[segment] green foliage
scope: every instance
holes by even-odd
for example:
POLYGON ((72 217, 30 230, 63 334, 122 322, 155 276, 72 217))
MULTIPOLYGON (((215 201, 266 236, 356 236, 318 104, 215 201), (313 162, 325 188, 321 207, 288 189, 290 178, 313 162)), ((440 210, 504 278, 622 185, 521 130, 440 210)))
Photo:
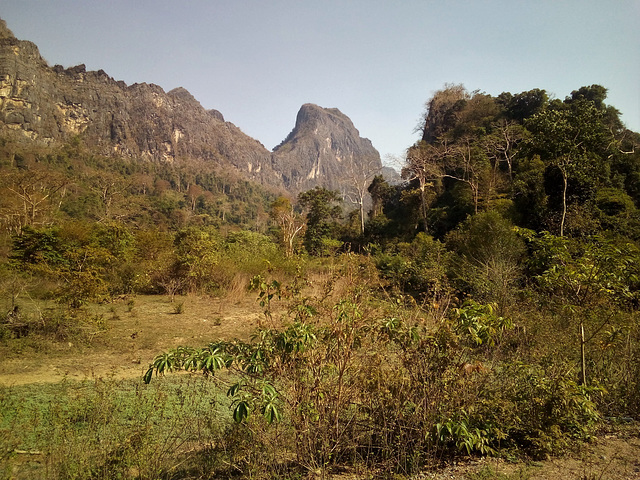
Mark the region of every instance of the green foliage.
POLYGON ((372 208, 370 214, 371 219, 383 214, 384 205, 391 197, 393 193, 393 189, 384 178, 382 175, 376 175, 369 186, 368 191, 371 196, 372 202, 372 208))
POLYGON ((485 212, 469 218, 454 231, 447 236, 447 246, 457 254, 453 256, 451 275, 458 287, 478 300, 486 302, 497 302, 502 310, 513 303, 518 286, 521 280, 521 260, 524 255, 524 244, 516 234, 512 224, 496 212, 485 212))
POLYGON ((80 382, 62 382, 58 384, 0 388, 0 457, 2 461, 1 472, 20 478, 82 479, 151 478, 185 478, 196 474, 203 475, 230 457, 208 449, 209 461, 202 461, 191 453, 183 453, 195 442, 204 444, 217 442, 224 434, 225 423, 229 418, 228 413, 217 405, 218 398, 203 379, 181 377, 165 382, 147 386, 135 382, 104 379, 80 382), (24 462, 15 455, 16 451, 38 452, 36 461, 24 462))
POLYGON ((276 296, 280 299, 283 293, 281 287, 281 283, 276 280, 273 280, 269 283, 264 279, 262 275, 256 275, 251 280, 249 286, 250 290, 259 290, 259 301, 260 305, 264 310, 265 317, 270 320, 272 319, 271 302, 276 296))
POLYGON ((545 187, 545 165, 538 155, 534 155, 532 158, 524 159, 518 163, 518 173, 513 185, 514 195, 514 204, 518 212, 518 217, 519 225, 528 228, 539 229, 544 225, 547 210, 548 200, 548 196, 545 187))
POLYGON ((496 306, 489 304, 479 304, 471 300, 465 303, 462 307, 453 309, 455 321, 454 328, 457 333, 470 339, 470 344, 479 346, 483 345, 494 346, 504 332, 513 328, 513 323, 511 319, 500 317, 495 314, 496 306))
POLYGON ((431 301, 435 301, 448 292, 448 281, 446 271, 449 255, 443 244, 421 232, 415 238, 411 244, 402 243, 397 246, 398 252, 394 254, 388 253, 380 253, 375 257, 376 265, 383 277, 395 287, 420 299, 427 299, 431 301))
POLYGON ((40 231, 29 229, 15 239, 12 256, 18 267, 28 269, 58 282, 58 289, 56 294, 63 302, 78 306, 89 300, 99 300, 115 294, 132 292, 136 285, 136 270, 133 264, 135 248, 133 236, 124 225, 112 223, 91 225, 79 223, 69 223, 54 230, 46 230, 40 231), (40 243, 32 241, 35 237, 40 238, 40 243))
POLYGON ((531 117, 545 108, 548 104, 548 96, 545 90, 537 89, 532 90, 513 95, 508 92, 504 92, 497 97, 497 101, 504 106, 506 116, 521 123, 526 119, 531 117))
POLYGON ((561 452, 568 448, 572 440, 589 440, 596 431, 600 415, 591 397, 602 393, 599 388, 589 388, 577 384, 571 371, 567 366, 558 364, 544 368, 539 365, 528 365, 516 362, 504 364, 487 385, 483 389, 482 395, 483 399, 475 413, 489 425, 493 425, 502 443, 507 445, 511 443, 525 448, 528 453, 535 457, 561 452))
POLYGON ((475 452, 484 455, 491 455, 496 453, 496 450, 490 446, 493 439, 493 433, 487 430, 472 426, 467 413, 463 410, 454 418, 449 418, 445 422, 436 424, 434 430, 434 437, 436 442, 443 445, 452 444, 458 450, 470 455, 475 452))
MULTIPOLYGON (((359 297, 349 297, 334 304, 331 308, 316 299, 310 299, 315 306, 311 315, 298 316, 299 308, 290 308, 291 322, 280 327, 261 330, 253 342, 218 342, 203 349, 181 347, 158 356, 147 372, 145 381, 150 381, 154 373, 160 374, 178 369, 202 372, 209 376, 221 370, 231 370, 234 381, 227 391, 234 420, 268 436, 273 428, 291 432, 290 447, 309 469, 326 469, 335 463, 365 460, 393 471, 411 473, 419 469, 429 455, 496 454, 503 448, 524 448, 535 456, 567 447, 573 440, 588 439, 598 422, 599 412, 590 397, 600 392, 577 385, 570 369, 502 362, 493 368, 476 363, 477 368, 467 370, 458 363, 461 358, 489 358, 501 348, 501 340, 513 326, 511 320, 497 316, 495 306, 470 302, 452 311, 451 318, 437 327, 395 316, 381 319, 359 297)), ((281 284, 256 277, 253 283, 266 307, 290 290, 281 284)), ((308 300, 296 305, 308 308, 308 300)))
POLYGON ((630 304, 637 295, 636 287, 638 280, 638 259, 640 254, 637 247, 629 243, 620 243, 603 237, 597 236, 580 241, 561 237, 557 237, 545 232, 539 235, 524 232, 533 252, 530 262, 530 267, 535 278, 541 288, 557 301, 569 306, 593 309, 604 304, 618 308, 630 304))
MULTIPOLYGON (((307 228, 305 234, 305 246, 308 252, 312 255, 323 255, 327 253, 327 244, 326 240, 335 240, 337 220, 341 217, 342 210, 339 204, 340 200, 338 192, 328 190, 322 187, 316 187, 316 188, 300 194, 298 198, 299 202, 307 211, 307 228)), ((329 241, 329 248, 332 244, 329 241)))
POLYGON ((23 265, 59 265, 64 263, 61 241, 59 234, 59 229, 55 228, 40 230, 27 226, 22 230, 21 234, 14 238, 12 252, 10 256, 11 260, 23 265))
POLYGON ((210 288, 214 269, 218 264, 222 255, 220 249, 222 241, 217 230, 210 228, 201 228, 191 227, 177 232, 174 241, 176 252, 176 263, 174 267, 188 285, 188 290, 194 290, 210 288))

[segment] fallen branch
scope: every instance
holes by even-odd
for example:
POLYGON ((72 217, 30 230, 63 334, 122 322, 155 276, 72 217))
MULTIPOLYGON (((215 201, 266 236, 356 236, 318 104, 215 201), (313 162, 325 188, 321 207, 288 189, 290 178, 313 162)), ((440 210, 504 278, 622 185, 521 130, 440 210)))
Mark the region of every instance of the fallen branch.
POLYGON ((15 449, 14 448, 13 453, 18 454, 39 455, 43 455, 43 452, 35 450, 26 450, 15 449))

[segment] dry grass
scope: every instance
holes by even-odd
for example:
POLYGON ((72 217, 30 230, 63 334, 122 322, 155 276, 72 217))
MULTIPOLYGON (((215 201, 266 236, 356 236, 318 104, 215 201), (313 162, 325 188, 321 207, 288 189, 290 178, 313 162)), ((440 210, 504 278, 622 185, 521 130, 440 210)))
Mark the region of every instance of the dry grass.
MULTIPOLYGON (((39 382, 56 382, 65 377, 77 380, 97 376, 114 376, 118 378, 130 378, 140 376, 158 352, 181 345, 200 346, 218 339, 240 338, 247 341, 264 314, 255 299, 255 294, 246 292, 246 285, 243 290, 239 279, 237 285, 230 295, 220 298, 193 296, 176 297, 173 303, 169 296, 137 296, 120 299, 114 303, 99 305, 89 305, 87 313, 94 318, 99 318, 102 325, 80 341, 75 339, 53 341, 36 337, 12 340, 9 344, 0 346, 0 385, 17 385, 39 382), (182 314, 175 313, 175 305, 182 303, 182 314)), ((30 304, 30 311, 37 311, 38 304, 30 304)))

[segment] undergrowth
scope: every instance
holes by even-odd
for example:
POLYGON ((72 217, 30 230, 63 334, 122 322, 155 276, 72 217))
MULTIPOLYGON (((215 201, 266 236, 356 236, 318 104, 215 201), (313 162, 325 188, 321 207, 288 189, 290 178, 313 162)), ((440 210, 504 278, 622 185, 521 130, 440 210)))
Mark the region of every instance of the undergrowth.
POLYGON ((152 385, 145 385, 139 381, 119 381, 101 378, 81 382, 65 381, 58 384, 0 387, 0 447, 3 478, 47 479, 185 478, 206 466, 202 461, 202 453, 216 443, 229 427, 230 419, 229 410, 220 403, 220 393, 203 377, 180 376, 152 385))

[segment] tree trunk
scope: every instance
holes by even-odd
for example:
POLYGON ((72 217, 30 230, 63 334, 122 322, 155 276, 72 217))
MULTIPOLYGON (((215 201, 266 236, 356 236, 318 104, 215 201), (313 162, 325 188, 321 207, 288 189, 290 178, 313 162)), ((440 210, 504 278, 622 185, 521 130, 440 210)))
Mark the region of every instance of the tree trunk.
POLYGON ((420 186, 421 194, 421 204, 422 216, 424 232, 428 234, 427 217, 427 207, 425 189, 426 191, 426 182, 423 184, 421 181, 421 188, 420 186))
POLYGON ((581 356, 581 377, 582 385, 585 386, 587 385, 586 374, 586 365, 585 346, 585 342, 584 325, 582 321, 580 323, 580 334, 581 356))
POLYGON ((567 207, 567 200, 566 198, 568 182, 567 178, 567 174, 564 168, 561 167, 561 170, 563 178, 563 211, 561 220, 560 231, 560 237, 563 237, 564 233, 564 226, 566 217, 567 207))

